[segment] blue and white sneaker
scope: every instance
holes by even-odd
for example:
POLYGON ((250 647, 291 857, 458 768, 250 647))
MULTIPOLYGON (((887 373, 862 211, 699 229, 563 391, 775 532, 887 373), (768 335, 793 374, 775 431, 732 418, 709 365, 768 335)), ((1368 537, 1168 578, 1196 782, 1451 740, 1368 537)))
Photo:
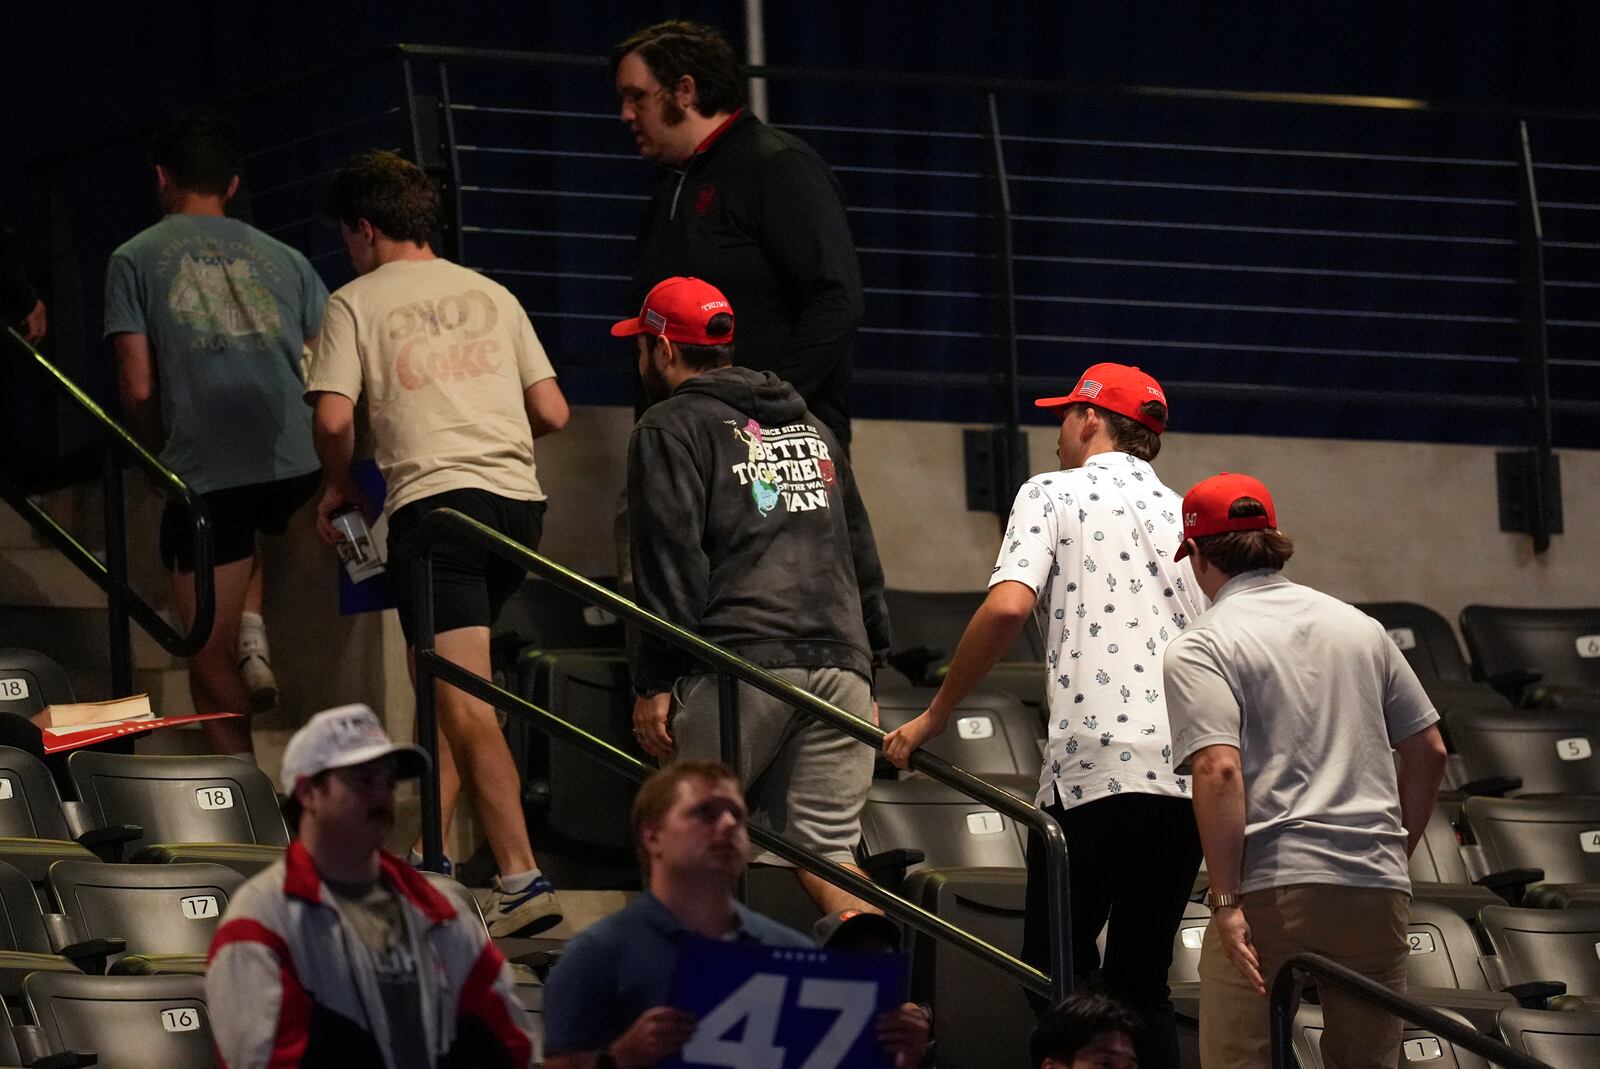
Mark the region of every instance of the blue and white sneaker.
MULTIPOLYGON (((423 861, 422 855, 414 849, 408 851, 406 861, 414 868, 421 869, 423 861)), ((442 858, 441 873, 445 876, 453 878, 453 863, 447 855, 442 858)))
POLYGON ((564 917, 553 886, 547 877, 539 875, 523 890, 512 892, 504 889, 498 876, 493 880, 493 888, 482 905, 490 936, 494 938, 535 935, 559 924, 564 917))

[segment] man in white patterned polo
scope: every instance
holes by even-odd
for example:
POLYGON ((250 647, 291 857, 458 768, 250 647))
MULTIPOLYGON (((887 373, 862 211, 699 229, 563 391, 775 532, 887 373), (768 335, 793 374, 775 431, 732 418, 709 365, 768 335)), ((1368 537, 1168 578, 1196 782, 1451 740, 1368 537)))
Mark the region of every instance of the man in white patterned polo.
MULTIPOLYGON (((1031 615, 1046 635, 1049 743, 1036 802, 1060 824, 1067 839, 1071 877, 1073 971, 1082 983, 1100 966, 1105 993, 1132 1006, 1146 1022, 1150 1067, 1178 1066, 1177 1038, 1167 983, 1172 941, 1202 856, 1185 780, 1174 771, 1163 690, 1162 657, 1167 644, 1206 606, 1188 565, 1173 561, 1181 496, 1162 484, 1151 467, 1168 417, 1165 395, 1156 380, 1134 367, 1106 362, 1089 368, 1068 395, 1035 401, 1062 416, 1058 455, 1062 470, 1034 476, 1018 492, 985 601, 967 628, 940 690, 924 713, 885 738, 888 759, 905 768, 913 750, 944 730, 952 711, 1014 643, 1031 615), (1105 961, 1101 963, 1095 937, 1110 918, 1105 961)), ((1043 968, 1049 965, 1043 843, 1036 836, 1030 844, 1024 959, 1043 968)))

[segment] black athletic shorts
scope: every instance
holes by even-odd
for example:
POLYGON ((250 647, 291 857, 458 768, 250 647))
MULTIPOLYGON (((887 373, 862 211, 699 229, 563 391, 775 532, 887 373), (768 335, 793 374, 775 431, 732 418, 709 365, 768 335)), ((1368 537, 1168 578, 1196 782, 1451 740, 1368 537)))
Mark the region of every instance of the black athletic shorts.
MULTIPOLYGON (((421 522, 430 511, 450 507, 532 549, 538 548, 547 502, 506 498, 478 488, 449 490, 405 505, 389 516, 387 571, 408 646, 414 643, 414 598, 413 571, 421 522)), ((491 626, 527 576, 524 570, 475 547, 448 540, 435 545, 433 560, 435 634, 466 627, 491 626)))
MULTIPOLYGON (((281 535, 292 515, 312 497, 320 484, 320 471, 306 474, 272 482, 239 486, 202 494, 210 522, 214 549, 213 564, 222 565, 251 557, 255 551, 255 534, 281 535)), ((163 512, 160 528, 159 549, 162 562, 169 571, 188 573, 194 570, 192 530, 187 510, 180 504, 169 501, 163 512)))

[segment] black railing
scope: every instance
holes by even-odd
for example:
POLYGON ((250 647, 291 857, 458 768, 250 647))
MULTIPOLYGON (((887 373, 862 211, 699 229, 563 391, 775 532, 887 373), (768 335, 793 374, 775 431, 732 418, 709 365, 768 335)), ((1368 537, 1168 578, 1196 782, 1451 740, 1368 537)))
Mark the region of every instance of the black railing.
POLYGON ((38 371, 83 414, 89 417, 106 439, 103 475, 105 561, 101 560, 28 495, 13 474, 0 469, 0 497, 21 514, 31 527, 107 595, 112 694, 119 698, 134 692, 130 619, 140 625, 163 649, 176 656, 189 656, 199 651, 211 635, 215 610, 213 551, 209 520, 203 501, 177 474, 168 469, 81 388, 11 328, 6 333, 21 351, 19 360, 6 362, 8 368, 30 367, 38 371), (179 634, 128 582, 123 464, 130 456, 166 498, 181 505, 188 515, 194 550, 194 617, 187 631, 179 634))
MULTIPOLYGON (((443 658, 435 651, 432 558, 436 545, 448 541, 464 543, 516 565, 576 597, 635 624, 717 672, 725 759, 738 753, 730 732, 736 731, 736 680, 771 695, 823 724, 878 750, 884 737, 882 730, 669 622, 454 510, 442 509, 429 514, 423 523, 415 586, 415 674, 418 738, 437 759, 434 681, 442 681, 525 720, 532 728, 578 747, 615 772, 640 781, 653 770, 632 755, 443 658)), ((843 867, 765 829, 751 825, 751 837, 759 845, 882 908, 887 914, 934 938, 955 945, 1034 990, 1057 1000, 1071 990, 1071 940, 1066 843, 1058 825, 1038 808, 925 751, 917 750, 912 755, 912 768, 992 808, 1041 836, 1047 853, 1047 892, 1051 953, 1048 975, 843 867)), ((437 771, 422 782, 424 865, 437 871, 444 856, 437 771)))
POLYGON ((1305 977, 1313 977, 1321 984, 1336 986, 1359 1000, 1378 1007, 1405 1021, 1427 1029, 1441 1039, 1508 1069, 1552 1069, 1547 1064, 1482 1034, 1472 1027, 1408 997, 1396 993, 1368 978, 1321 955, 1304 953, 1291 957, 1279 970, 1272 982, 1269 1007, 1272 1069, 1298 1069, 1292 1046, 1296 997, 1305 977))

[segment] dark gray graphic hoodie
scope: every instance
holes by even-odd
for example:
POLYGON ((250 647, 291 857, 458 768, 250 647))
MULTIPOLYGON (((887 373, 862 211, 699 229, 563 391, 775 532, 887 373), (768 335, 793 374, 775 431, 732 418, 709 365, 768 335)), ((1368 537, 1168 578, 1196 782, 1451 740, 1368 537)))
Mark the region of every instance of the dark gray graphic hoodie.
MULTIPOLYGON (((881 568, 869 522, 847 462, 833 434, 810 413, 794 388, 770 373, 729 366, 697 375, 643 414, 631 437, 628 467, 629 518, 636 599, 642 607, 764 667, 839 667, 867 676, 888 650, 890 639, 881 568)), ((633 677, 641 691, 667 690, 678 676, 697 671, 694 660, 645 635, 633 677)))

